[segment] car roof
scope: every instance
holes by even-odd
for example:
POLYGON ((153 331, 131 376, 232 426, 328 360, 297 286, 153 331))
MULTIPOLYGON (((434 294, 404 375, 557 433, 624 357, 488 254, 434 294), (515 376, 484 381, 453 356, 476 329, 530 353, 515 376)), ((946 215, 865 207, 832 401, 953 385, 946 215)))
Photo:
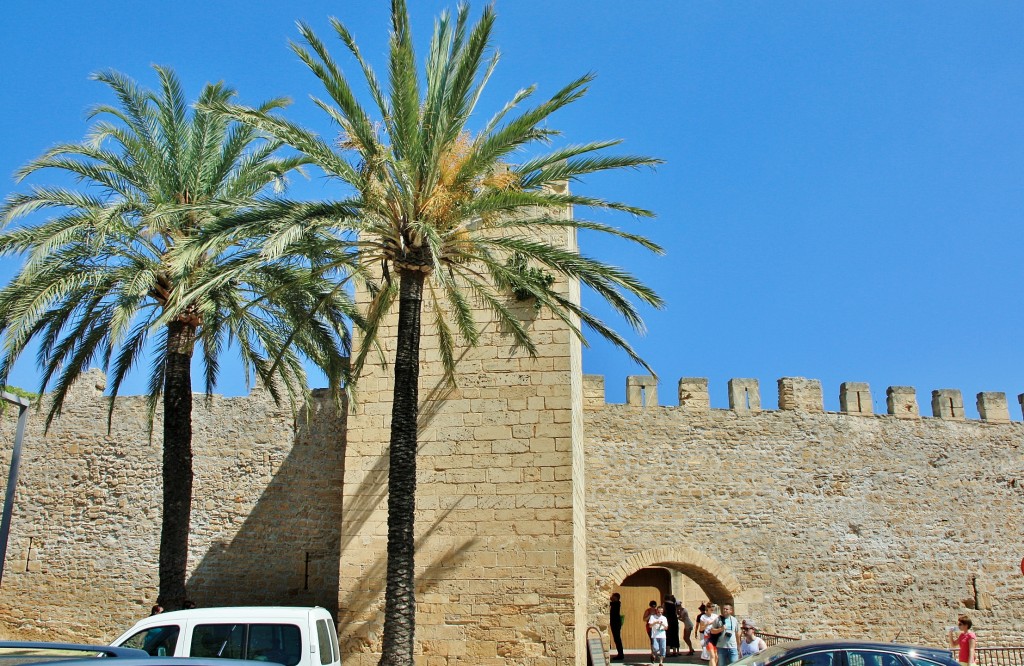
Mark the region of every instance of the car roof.
POLYGON ((790 641, 778 643, 770 649, 777 657, 795 655, 805 652, 820 650, 876 650, 906 654, 913 652, 922 656, 926 656, 931 660, 938 660, 947 663, 955 663, 952 659, 950 651, 942 648, 883 642, 847 639, 807 639, 809 640, 790 641))
POLYGON ((77 660, 77 656, 71 655, 60 656, 56 655, 34 654, 34 652, 78 652, 101 653, 109 657, 124 658, 141 658, 150 656, 145 652, 139 649, 88 644, 57 642, 25 641, 0 641, 0 650, 25 650, 29 652, 21 654, 9 653, 0 655, 0 663, 13 663, 8 660, 19 659, 24 663, 24 658, 39 656, 41 661, 47 661, 47 657, 52 656, 54 660, 77 660))
POLYGON ((210 607, 196 608, 165 612, 140 620, 140 622, 150 620, 165 620, 170 621, 189 618, 198 619, 237 618, 303 618, 313 611, 327 611, 320 607, 268 606, 230 606, 228 607, 210 607))
MULTIPOLYGON (((276 662, 214 658, 188 657, 156 657, 148 656, 144 658, 116 658, 116 666, 284 666, 276 662)), ((52 666, 96 666, 95 657, 86 659, 57 659, 46 661, 31 662, 31 666, 39 664, 52 664, 52 666)))
POLYGON ((875 649, 904 652, 911 651, 925 651, 948 652, 940 648, 918 646, 888 642, 858 640, 852 639, 807 639, 797 641, 778 643, 776 647, 783 647, 795 649, 799 648, 832 647, 839 649, 848 649, 852 647, 866 649, 875 649))

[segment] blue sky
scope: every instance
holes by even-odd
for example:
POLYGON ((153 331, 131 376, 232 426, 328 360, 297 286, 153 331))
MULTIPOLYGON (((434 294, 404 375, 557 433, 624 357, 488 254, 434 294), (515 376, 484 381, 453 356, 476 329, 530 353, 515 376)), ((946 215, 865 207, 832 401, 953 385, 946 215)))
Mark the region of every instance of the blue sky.
MULTIPOLYGON (((521 87, 534 83, 547 94, 589 70, 599 75, 588 97, 553 120, 569 142, 622 137, 625 151, 651 154, 667 160, 658 170, 594 178, 576 187, 651 208, 659 218, 638 223, 624 217, 602 218, 648 234, 668 250, 660 259, 584 236, 581 249, 633 269, 666 299, 664 311, 645 311, 649 333, 631 340, 661 376, 662 403, 673 404, 679 376, 708 376, 713 406, 724 407, 729 377, 758 377, 766 406, 775 407, 775 379, 795 375, 822 379, 828 409, 837 409, 841 381, 869 381, 877 412, 884 412, 887 385, 913 385, 926 415, 932 388, 962 388, 969 417, 978 391, 1005 391, 1015 420, 1022 418, 1015 396, 1024 391, 1022 290, 1024 283, 1024 2, 708 2, 581 0, 498 0, 497 43, 503 58, 480 107, 485 118, 521 87)), ((88 80, 89 73, 111 67, 152 86, 152 62, 174 67, 193 99, 206 81, 225 80, 247 104, 283 94, 296 100, 288 115, 323 134, 334 131, 308 100, 316 82, 286 46, 299 18, 312 24, 344 64, 341 44, 331 37, 327 17, 336 15, 354 32, 366 56, 381 64, 388 25, 387 2, 180 2, 11 3, 0 28, 0 126, 4 127, 0 193, 17 189, 9 174, 53 143, 79 139, 86 133, 85 109, 110 100, 104 86, 88 80)), ((638 371, 625 356, 596 341, 584 354, 585 372, 605 374, 609 401, 623 401, 625 377, 638 371)), ((433 16, 454 3, 411 0, 418 43, 425 48, 433 16)), ((335 192, 317 177, 296 184, 295 196, 330 197, 335 192)), ((34 389, 36 371, 29 358, 20 364, 11 383, 34 389)), ((221 393, 244 393, 238 372, 224 374, 221 393)), ((0 261, 0 280, 7 281, 19 262, 9 258, 0 261)))

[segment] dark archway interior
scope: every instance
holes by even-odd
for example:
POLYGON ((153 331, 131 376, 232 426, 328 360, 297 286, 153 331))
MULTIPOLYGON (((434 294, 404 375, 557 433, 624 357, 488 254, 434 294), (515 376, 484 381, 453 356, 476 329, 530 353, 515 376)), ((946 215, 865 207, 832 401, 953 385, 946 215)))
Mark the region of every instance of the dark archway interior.
POLYGON ((660 562, 649 566, 655 567, 662 567, 677 571, 694 581, 705 593, 708 599, 718 604, 727 603, 734 604, 734 599, 732 594, 719 579, 709 572, 703 569, 690 564, 678 562, 660 562))

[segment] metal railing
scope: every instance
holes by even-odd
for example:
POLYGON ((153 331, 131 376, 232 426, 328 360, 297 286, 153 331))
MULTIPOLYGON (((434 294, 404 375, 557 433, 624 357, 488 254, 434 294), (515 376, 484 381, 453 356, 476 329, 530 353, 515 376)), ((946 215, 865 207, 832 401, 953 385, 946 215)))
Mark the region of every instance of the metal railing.
MULTIPOLYGON (((763 639, 768 647, 772 647, 783 642, 801 640, 798 638, 763 632, 757 632, 758 636, 763 639)), ((1003 666, 1002 664, 994 665, 995 666, 1003 666)))
MULTIPOLYGON (((1024 666, 1024 647, 978 647, 975 652, 980 666, 1024 666)), ((953 651, 953 658, 957 658, 957 652, 953 651)))

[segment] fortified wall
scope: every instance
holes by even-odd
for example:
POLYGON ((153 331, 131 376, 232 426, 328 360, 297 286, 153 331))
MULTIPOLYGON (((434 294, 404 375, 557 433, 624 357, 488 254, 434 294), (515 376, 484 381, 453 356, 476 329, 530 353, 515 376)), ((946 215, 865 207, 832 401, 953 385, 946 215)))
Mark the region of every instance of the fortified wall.
MULTIPOLYGON (((581 344, 563 321, 526 303, 505 303, 529 327, 538 357, 514 353, 514 339, 493 320, 485 302, 475 302, 482 343, 461 355, 457 387, 444 380, 437 337, 422 336, 416 537, 417 648, 428 666, 556 666, 585 663, 583 639, 587 624, 581 344)), ((336 613, 343 657, 348 666, 376 664, 382 638, 387 535, 387 472, 392 380, 387 367, 375 366, 363 373, 355 403, 341 413, 324 397, 296 417, 274 405, 262 390, 243 398, 194 398, 195 479, 187 591, 198 606, 320 604, 336 613)), ((61 417, 44 434, 41 413, 30 417, 0 603, 0 638, 110 640, 148 612, 156 597, 161 507, 161 433, 147 437, 145 398, 118 398, 108 435, 102 374, 91 372, 76 384, 61 417)), ((12 409, 0 417, 0 445, 9 464, 17 414, 12 409)), ((394 354, 394 320, 382 326, 379 337, 386 355, 394 354)), ((574 233, 556 229, 549 240, 575 248, 574 233)), ((565 297, 578 302, 579 286, 556 282, 565 297)))
MULTIPOLYGON (((161 518, 161 411, 156 412, 156 432, 151 439, 147 432, 147 406, 145 397, 118 397, 108 433, 104 375, 92 370, 74 385, 62 413, 44 433, 44 411, 29 413, 0 599, 0 638, 110 641, 146 614, 156 599, 161 518)), ((195 396, 193 408, 194 487, 187 590, 197 605, 318 605, 337 610, 345 414, 329 398, 315 395, 311 406, 294 417, 289 409, 276 407, 269 394, 257 387, 248 397, 195 396)), ((0 485, 5 488, 18 410, 7 408, 0 417, 3 464, 0 485)))
POLYGON ((762 410, 758 380, 734 379, 728 383, 729 409, 710 409, 707 379, 686 377, 678 381, 678 406, 659 406, 655 379, 631 376, 627 381, 627 404, 604 404, 604 378, 590 375, 584 380, 590 616, 605 627, 608 594, 627 576, 643 567, 662 566, 690 577, 712 601, 734 601, 741 616, 752 616, 767 630, 786 635, 866 637, 941 645, 943 631, 964 611, 973 617, 982 645, 1024 645, 1024 423, 1011 420, 1004 393, 981 393, 976 397, 980 420, 965 420, 961 392, 941 389, 931 393, 931 417, 922 416, 913 387, 887 388, 887 414, 873 414, 869 385, 850 382, 840 386, 841 412, 825 412, 820 381, 800 378, 779 379, 779 411, 762 410))

